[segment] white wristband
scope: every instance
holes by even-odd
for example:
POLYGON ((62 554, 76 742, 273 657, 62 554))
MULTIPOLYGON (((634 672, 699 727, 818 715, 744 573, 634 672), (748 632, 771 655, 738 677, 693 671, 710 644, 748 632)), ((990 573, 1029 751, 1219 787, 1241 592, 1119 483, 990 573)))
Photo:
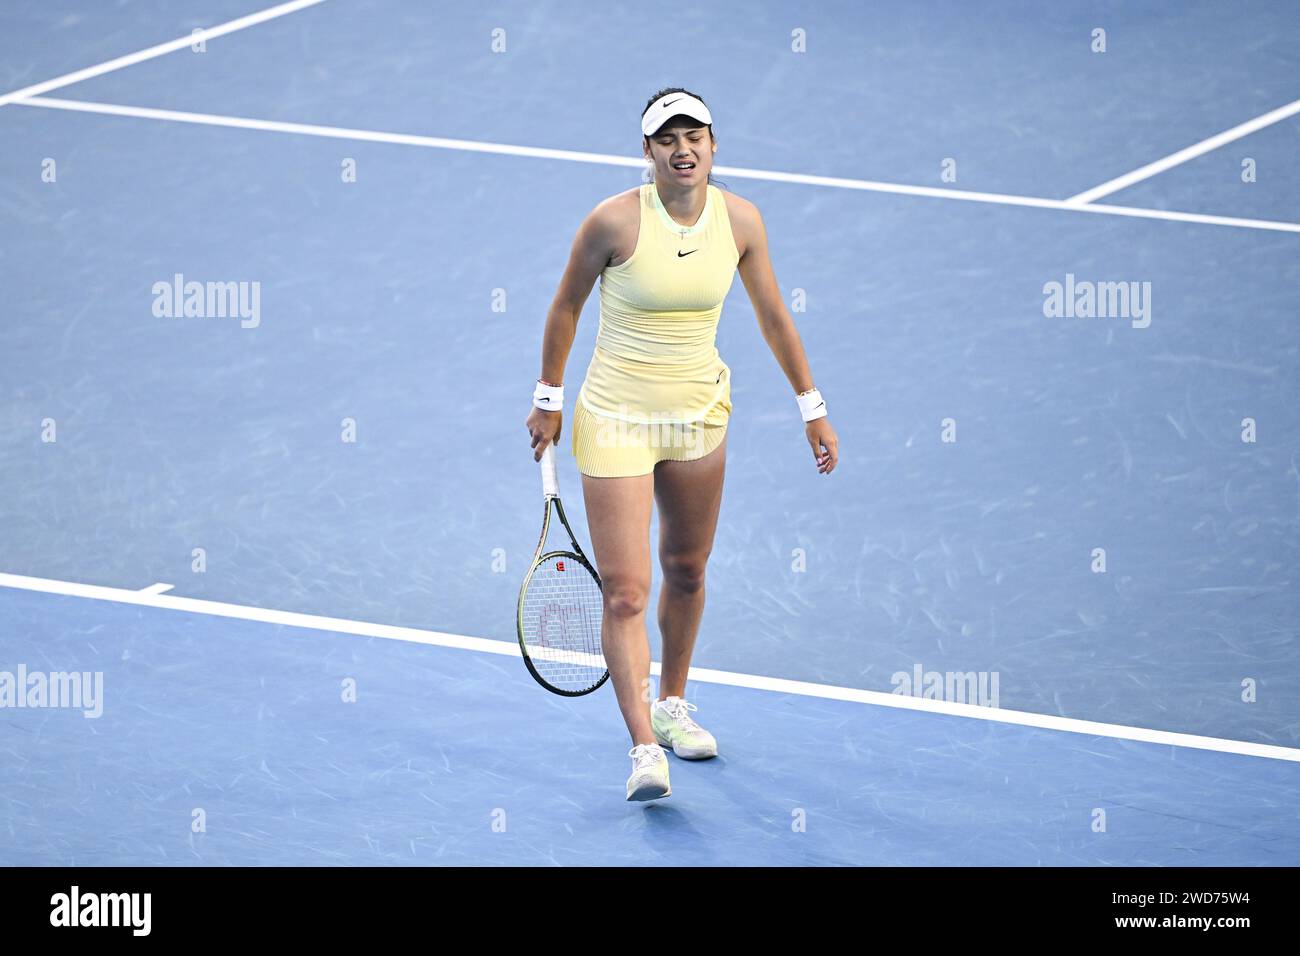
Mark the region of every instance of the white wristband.
POLYGON ((799 395, 797 399, 802 417, 805 423, 823 417, 827 415, 826 405, 818 389, 815 388, 806 393, 799 395))
POLYGON ((539 380, 536 385, 533 396, 533 404, 538 408, 549 411, 561 411, 563 404, 563 386, 547 385, 539 380))

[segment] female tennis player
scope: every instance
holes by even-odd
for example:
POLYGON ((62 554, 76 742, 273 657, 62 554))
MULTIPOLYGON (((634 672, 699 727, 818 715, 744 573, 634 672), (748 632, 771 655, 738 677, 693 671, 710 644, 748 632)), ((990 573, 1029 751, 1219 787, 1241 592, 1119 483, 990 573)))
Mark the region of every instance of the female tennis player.
POLYGON ((627 784, 627 800, 651 800, 671 794, 665 746, 685 760, 716 756, 716 739, 689 716, 697 707, 685 699, 688 670, 705 602, 705 567, 712 548, 723 488, 726 430, 731 410, 730 371, 714 345, 723 302, 738 267, 765 339, 792 386, 818 472, 828 475, 838 463, 838 442, 770 263, 764 224, 753 203, 713 186, 711 174, 716 147, 710 111, 701 98, 677 87, 653 95, 642 115, 643 153, 652 173, 649 182, 601 201, 580 226, 544 329, 541 374, 527 422, 535 459, 561 436, 564 371, 581 311, 595 281, 600 276, 600 319, 595 350, 573 408, 572 451, 581 474, 595 562, 603 583, 602 649, 632 742, 633 770, 627 784), (651 701, 649 646, 645 622, 651 579, 649 528, 654 501, 660 514, 659 558, 664 578, 657 609, 664 656, 658 700, 651 701))

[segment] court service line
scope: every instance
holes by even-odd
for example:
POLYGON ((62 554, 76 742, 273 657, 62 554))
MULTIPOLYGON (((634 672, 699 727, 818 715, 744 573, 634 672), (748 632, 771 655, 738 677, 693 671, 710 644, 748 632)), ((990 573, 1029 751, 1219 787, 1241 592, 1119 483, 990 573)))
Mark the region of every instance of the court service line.
POLYGON ((213 39, 325 2, 325 0, 293 0, 210 28, 204 29, 155 46, 1 95, 0 107, 25 98, 64 87, 170 53, 209 39, 213 39))
POLYGON ((1172 154, 1069 198, 1066 202, 1073 204, 1084 204, 1118 191, 1206 153, 1300 112, 1300 98, 1292 102, 1172 154))
MULTIPOLYGON (((1296 762, 1300 762, 1300 749, 1015 711, 824 684, 693 667, 689 670, 688 680, 816 698, 951 715, 1050 730, 1296 762)), ((505 641, 248 606, 125 589, 0 573, 0 587, 317 630, 517 657, 521 653, 517 641, 505 641)), ((651 673, 660 674, 660 663, 654 662, 651 673)))
MULTIPOLYGON (((16 101, 16 105, 194 124, 303 135, 348 140, 478 152, 640 168, 645 167, 643 159, 615 155, 336 127, 43 97, 32 97, 16 101)), ((1239 218, 1001 194, 908 185, 865 180, 723 166, 714 167, 717 175, 743 178, 935 198, 1161 220, 1300 233, 1300 223, 1239 218)))

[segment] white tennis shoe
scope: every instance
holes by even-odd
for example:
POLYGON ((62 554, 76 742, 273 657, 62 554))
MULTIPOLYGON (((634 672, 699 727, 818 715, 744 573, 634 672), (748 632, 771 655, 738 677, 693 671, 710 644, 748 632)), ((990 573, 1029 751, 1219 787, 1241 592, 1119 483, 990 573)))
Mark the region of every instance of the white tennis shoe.
POLYGON ((632 748, 628 754, 633 760, 633 771, 627 782, 627 801, 647 801, 669 796, 671 792, 668 763, 665 753, 658 744, 642 744, 632 748))
POLYGON ((656 740, 661 746, 670 747, 680 759, 706 759, 718 755, 716 739, 707 731, 702 728, 689 716, 689 712, 698 710, 696 706, 677 696, 672 696, 654 703, 651 709, 651 724, 656 740))

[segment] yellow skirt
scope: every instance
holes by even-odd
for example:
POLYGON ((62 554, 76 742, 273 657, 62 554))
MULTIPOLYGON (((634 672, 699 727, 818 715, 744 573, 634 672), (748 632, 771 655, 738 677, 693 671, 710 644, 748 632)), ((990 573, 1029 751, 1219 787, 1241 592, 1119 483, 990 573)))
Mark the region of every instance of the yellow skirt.
POLYGON ((706 422, 641 424, 629 423, 597 415, 588 410, 579 397, 574 403, 572 420, 570 424, 572 453, 581 473, 593 477, 628 477, 652 473, 659 460, 686 461, 699 459, 713 451, 723 442, 731 403, 726 398, 707 416, 716 420, 722 412, 723 424, 711 424, 706 422))

